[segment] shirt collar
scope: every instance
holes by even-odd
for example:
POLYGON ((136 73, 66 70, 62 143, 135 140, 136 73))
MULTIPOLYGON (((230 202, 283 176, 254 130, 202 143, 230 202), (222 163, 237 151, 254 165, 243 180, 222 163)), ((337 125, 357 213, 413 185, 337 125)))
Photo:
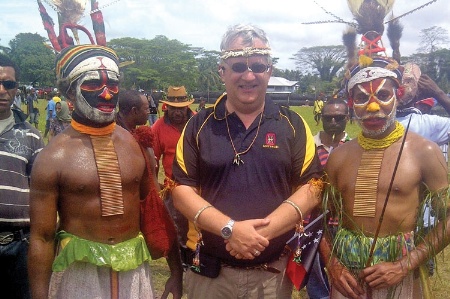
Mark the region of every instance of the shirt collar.
MULTIPOLYGON (((269 96, 266 96, 265 100, 264 113, 265 118, 271 118, 280 119, 280 111, 279 106, 274 103, 269 96)), ((227 94, 225 93, 219 97, 214 106, 214 115, 215 119, 220 120, 224 120, 227 114, 226 113, 226 105, 225 105, 227 98, 227 94)))

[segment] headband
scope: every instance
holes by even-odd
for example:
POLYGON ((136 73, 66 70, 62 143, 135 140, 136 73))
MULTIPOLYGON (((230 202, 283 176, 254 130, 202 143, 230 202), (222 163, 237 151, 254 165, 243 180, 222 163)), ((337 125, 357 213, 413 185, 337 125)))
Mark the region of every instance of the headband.
POLYGON ((57 80, 67 80, 71 82, 78 78, 79 76, 87 71, 100 69, 102 68, 119 73, 118 63, 119 63, 117 54, 111 49, 103 46, 93 45, 82 45, 78 46, 73 46, 64 49, 57 58, 55 67, 57 80))
POLYGON ((397 79, 397 74, 392 71, 379 67, 367 67, 360 70, 349 79, 347 89, 348 93, 356 84, 372 81, 375 79, 384 78, 392 78, 397 79))
POLYGON ((224 60, 229 58, 232 57, 240 57, 238 56, 248 57, 254 55, 271 55, 271 49, 269 48, 262 48, 246 47, 242 49, 238 49, 223 51, 222 52, 220 57, 224 60))

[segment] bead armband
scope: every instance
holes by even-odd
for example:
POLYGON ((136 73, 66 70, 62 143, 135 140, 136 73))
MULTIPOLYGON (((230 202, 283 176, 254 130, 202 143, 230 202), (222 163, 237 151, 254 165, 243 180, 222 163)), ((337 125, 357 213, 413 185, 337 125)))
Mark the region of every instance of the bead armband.
POLYGON ((296 205, 293 201, 289 200, 285 200, 281 203, 286 203, 290 205, 295 208, 295 209, 299 215, 300 217, 299 223, 303 223, 303 216, 302 212, 297 204, 296 205))
POLYGON ((194 217, 193 222, 195 228, 197 232, 197 239, 195 252, 192 263, 191 268, 194 271, 198 273, 200 272, 200 248, 203 244, 202 234, 200 230, 198 229, 197 225, 197 221, 202 212, 207 209, 213 207, 212 205, 206 205, 198 210, 194 217))
POLYGON ((198 231, 199 231, 198 227, 197 226, 197 221, 202 212, 208 208, 214 207, 211 205, 207 205, 199 209, 194 217, 193 222, 194 226, 197 232, 198 231))
POLYGON ((295 263, 300 264, 301 262, 302 247, 301 246, 301 238, 304 234, 303 217, 302 211, 301 210, 297 204, 290 200, 285 200, 281 203, 286 203, 290 205, 295 208, 300 217, 299 221, 295 224, 295 232, 294 237, 298 238, 297 239, 297 244, 295 250, 293 254, 293 260, 295 263))

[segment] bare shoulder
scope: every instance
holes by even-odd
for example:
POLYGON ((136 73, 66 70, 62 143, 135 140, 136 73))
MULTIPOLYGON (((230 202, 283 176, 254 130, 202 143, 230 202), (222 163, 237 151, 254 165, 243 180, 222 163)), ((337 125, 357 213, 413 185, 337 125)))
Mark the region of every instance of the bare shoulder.
POLYGON ((66 161, 68 157, 75 155, 78 151, 89 147, 88 140, 85 136, 83 139, 83 135, 76 132, 71 128, 68 129, 54 137, 42 150, 37 157, 36 163, 44 162, 45 164, 56 163, 60 161, 66 161))
POLYGON ((351 167, 357 159, 355 159, 356 155, 361 151, 361 147, 360 147, 355 139, 347 142, 343 144, 338 147, 333 149, 328 158, 325 168, 326 173, 331 177, 334 177, 338 173, 344 168, 351 167))
POLYGON ((328 159, 327 165, 330 161, 330 159, 335 160, 340 160, 344 159, 344 160, 352 156, 355 152, 356 151, 360 150, 360 146, 358 144, 356 139, 353 139, 333 149, 329 156, 329 161, 328 159))
POLYGON ((127 149, 130 154, 137 152, 141 155, 142 153, 139 147, 138 143, 132 134, 123 128, 119 126, 116 126, 116 128, 112 136, 116 149, 116 151, 120 150, 120 147, 127 149))
POLYGON ((407 155, 412 155, 415 162, 416 160, 420 171, 422 181, 431 191, 439 190, 448 186, 448 167, 441 150, 437 144, 413 132, 408 132, 407 141, 405 148, 407 151, 407 155))
MULTIPOLYGON (((407 135, 407 145, 418 155, 429 155, 433 153, 437 152, 442 153, 438 145, 434 142, 429 140, 414 132, 408 132, 407 135)), ((429 156, 427 157, 430 158, 429 156)))

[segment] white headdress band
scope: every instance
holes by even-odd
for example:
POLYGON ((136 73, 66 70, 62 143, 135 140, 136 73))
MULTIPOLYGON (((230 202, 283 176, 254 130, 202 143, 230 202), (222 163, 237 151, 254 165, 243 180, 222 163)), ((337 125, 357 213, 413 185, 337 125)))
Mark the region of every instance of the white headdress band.
POLYGON ((349 93, 351 89, 357 84, 358 84, 371 81, 375 79, 390 77, 397 79, 397 74, 394 72, 384 68, 376 67, 365 67, 357 72, 356 74, 352 76, 348 82, 347 92, 348 91, 349 93))
POLYGON ((248 57, 254 55, 271 55, 271 49, 269 48, 262 48, 244 47, 246 48, 233 50, 222 51, 221 55, 221 59, 225 60, 231 57, 237 57, 241 56, 248 57))

